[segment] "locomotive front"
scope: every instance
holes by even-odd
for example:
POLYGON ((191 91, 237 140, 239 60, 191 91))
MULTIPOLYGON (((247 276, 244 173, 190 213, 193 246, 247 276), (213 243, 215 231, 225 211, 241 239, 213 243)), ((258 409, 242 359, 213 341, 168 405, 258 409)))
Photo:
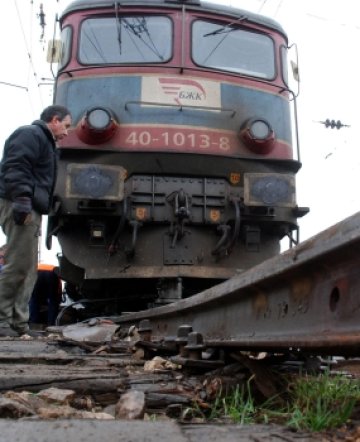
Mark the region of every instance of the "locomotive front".
POLYGON ((278 253, 281 238, 287 236, 296 243, 298 230, 297 218, 307 212, 295 203, 295 175, 300 166, 298 157, 294 160, 291 109, 295 98, 289 89, 287 77, 287 38, 281 27, 272 20, 242 11, 194 1, 151 0, 141 1, 77 0, 66 9, 61 19, 61 53, 55 91, 55 102, 71 109, 74 126, 59 148, 59 168, 53 211, 49 219, 48 240, 56 233, 62 248, 60 271, 62 278, 78 290, 82 297, 119 297, 123 309, 125 301, 136 300, 135 305, 140 308, 150 302, 165 303, 188 296, 230 277, 278 253))

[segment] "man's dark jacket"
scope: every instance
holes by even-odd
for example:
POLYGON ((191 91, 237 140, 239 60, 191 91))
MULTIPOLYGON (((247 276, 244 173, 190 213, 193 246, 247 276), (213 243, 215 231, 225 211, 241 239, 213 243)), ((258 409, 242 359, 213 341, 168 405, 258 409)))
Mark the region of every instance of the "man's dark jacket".
POLYGON ((0 164, 0 197, 12 201, 19 196, 27 196, 31 198, 33 207, 35 211, 41 214, 45 214, 49 213, 52 195, 55 184, 57 167, 56 158, 56 147, 54 137, 44 121, 38 120, 29 125, 21 127, 14 131, 6 141, 4 147, 3 158, 0 164))

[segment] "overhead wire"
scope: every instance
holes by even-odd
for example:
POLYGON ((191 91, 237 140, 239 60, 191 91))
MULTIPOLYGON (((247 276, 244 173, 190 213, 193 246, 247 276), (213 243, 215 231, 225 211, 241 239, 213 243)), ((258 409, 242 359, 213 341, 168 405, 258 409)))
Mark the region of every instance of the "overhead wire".
MULTIPOLYGON (((29 30, 30 38, 29 36, 30 46, 30 56, 32 60, 32 33, 33 31, 32 20, 31 20, 33 12, 33 4, 34 4, 33 0, 31 0, 30 3, 30 7, 29 26, 29 30)), ((31 66, 32 65, 28 64, 27 79, 27 83, 28 89, 27 87, 28 93, 28 98, 30 107, 33 114, 35 114, 35 111, 31 96, 29 92, 29 88, 31 71, 31 66)))
POLYGON ((267 2, 267 0, 263 0, 263 2, 259 9, 258 8, 258 13, 260 13, 267 2))
MULTIPOLYGON (((25 47, 29 61, 29 70, 32 70, 34 78, 36 82, 37 87, 41 104, 43 107, 43 103, 42 96, 40 90, 38 77, 33 61, 31 50, 28 45, 25 33, 24 27, 17 2, 17 0, 14 0, 14 2, 21 31, 22 34, 25 47)), ((28 92, 30 103, 32 110, 34 110, 33 105, 29 91, 28 92)), ((31 9, 33 5, 31 1, 31 9)))
POLYGON ((283 0, 280 0, 277 6, 276 10, 274 14, 274 17, 275 19, 282 6, 283 0))

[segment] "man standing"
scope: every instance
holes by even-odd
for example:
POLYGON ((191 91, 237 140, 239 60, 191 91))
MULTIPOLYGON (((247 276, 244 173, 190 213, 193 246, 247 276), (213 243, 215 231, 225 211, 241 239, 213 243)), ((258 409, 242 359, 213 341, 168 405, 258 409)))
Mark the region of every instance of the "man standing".
POLYGON ((41 215, 49 213, 56 179, 56 147, 55 142, 65 137, 71 124, 71 116, 69 110, 62 106, 54 105, 46 108, 42 113, 39 120, 34 121, 31 125, 21 127, 14 131, 5 142, 3 156, 0 166, 0 225, 7 238, 7 245, 6 262, 0 274, 0 336, 18 336, 25 333, 32 334, 29 330, 29 309, 28 304, 37 276, 38 246, 41 224, 41 215))

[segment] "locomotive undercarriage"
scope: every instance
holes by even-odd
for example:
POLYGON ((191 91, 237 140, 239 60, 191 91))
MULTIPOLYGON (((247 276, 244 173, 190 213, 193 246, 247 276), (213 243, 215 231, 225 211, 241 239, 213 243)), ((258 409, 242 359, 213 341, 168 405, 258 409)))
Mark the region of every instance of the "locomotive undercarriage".
MULTIPOLYGON (((224 247, 220 254, 215 253, 223 237, 215 226, 202 227, 186 225, 183 232, 174 243, 174 227, 170 224, 162 224, 158 226, 144 224, 139 228, 134 250, 131 246, 134 238, 131 224, 125 227, 117 246, 117 252, 110 252, 113 231, 109 230, 102 240, 92 238, 89 231, 85 229, 79 218, 68 227, 64 226, 59 236, 63 249, 63 255, 60 260, 61 274, 64 280, 70 281, 80 289, 75 299, 82 298, 98 298, 100 293, 103 298, 119 297, 124 298, 128 297, 127 304, 137 297, 136 305, 140 306, 142 297, 145 303, 166 303, 189 296, 210 287, 239 273, 278 253, 279 249, 279 239, 257 226, 241 228, 232 249, 226 252, 224 247), (75 264, 86 261, 86 269, 75 264), (67 256, 72 258, 72 262, 68 261, 67 256)), ((103 220, 102 227, 108 225, 103 220)), ((233 231, 230 224, 228 230, 233 231)))
MULTIPOLYGON (((247 269, 278 253, 280 239, 286 235, 295 243, 297 231, 296 219, 300 208, 265 205, 245 205, 244 185, 231 185, 225 178, 145 175, 134 175, 124 181, 121 201, 103 198, 70 198, 57 205, 57 214, 49 219, 49 227, 58 234, 63 252, 60 262, 60 272, 63 279, 69 283, 73 299, 92 298, 115 299, 120 299, 120 310, 144 308, 153 303, 168 303, 194 294, 247 269)), ((92 173, 89 185, 76 192, 98 192, 99 179, 91 165, 92 173), (91 182, 97 183, 91 191, 91 182)), ((71 192, 71 182, 66 189, 71 192)))

